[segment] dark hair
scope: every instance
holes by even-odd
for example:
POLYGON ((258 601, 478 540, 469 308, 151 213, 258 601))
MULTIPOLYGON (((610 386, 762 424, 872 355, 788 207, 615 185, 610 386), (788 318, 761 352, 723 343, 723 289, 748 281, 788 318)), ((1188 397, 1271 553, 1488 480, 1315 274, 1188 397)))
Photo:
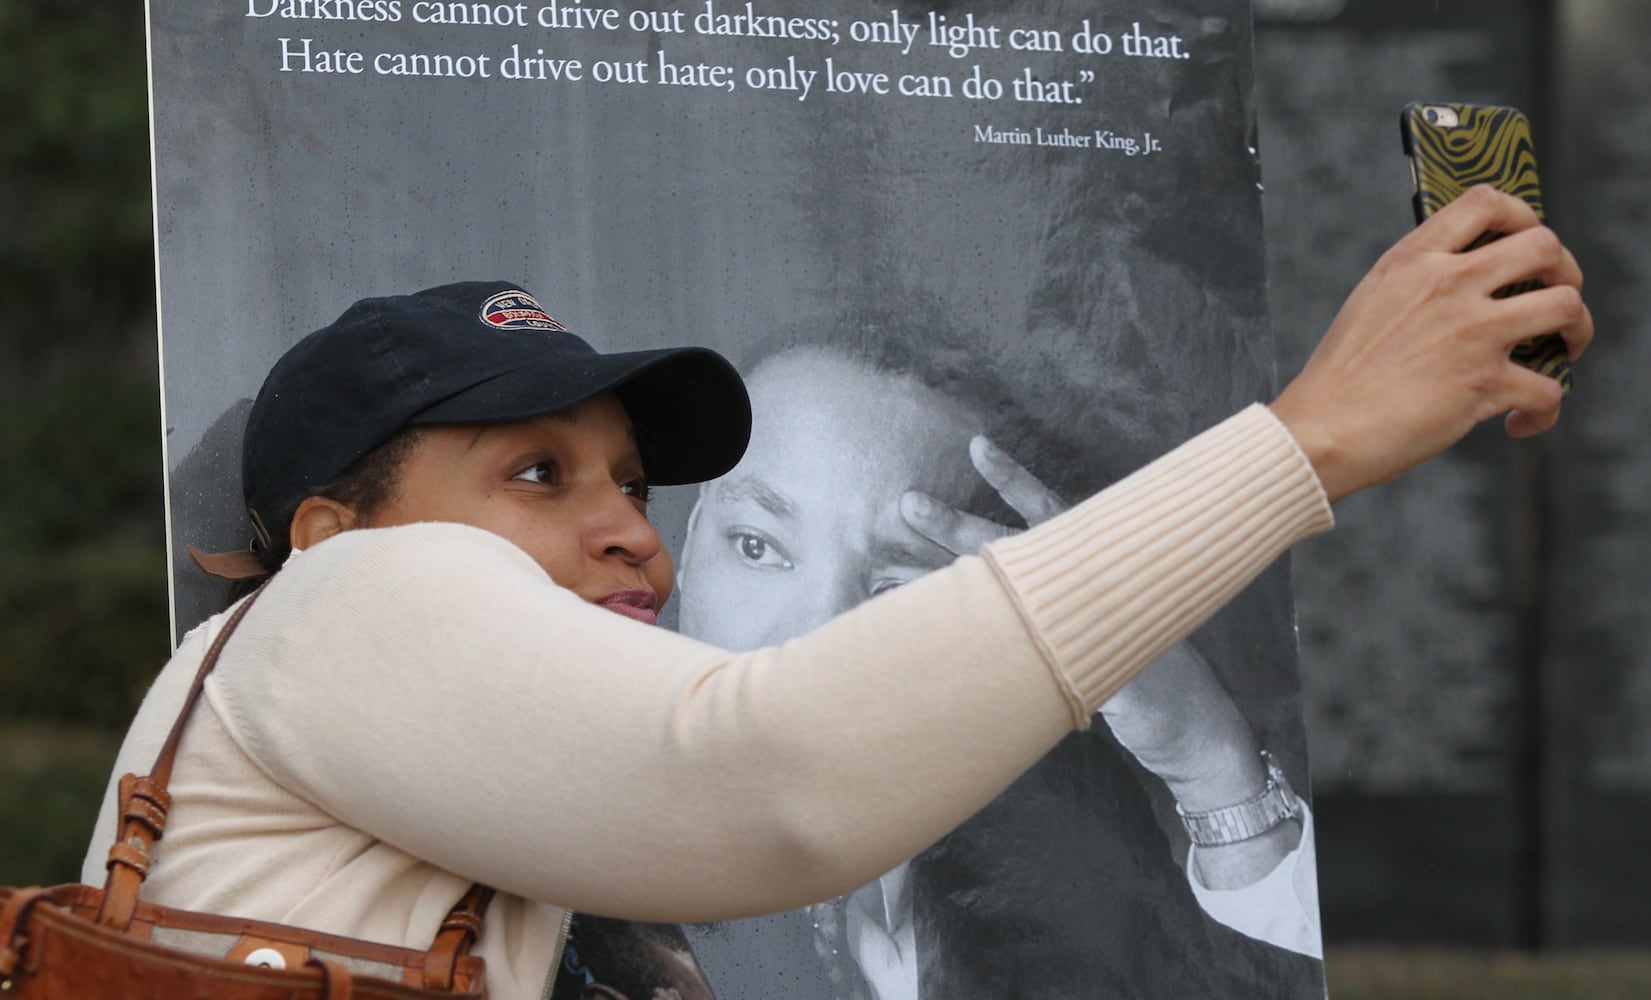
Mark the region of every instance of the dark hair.
MULTIPOLYGON (((269 541, 255 550, 261 564, 268 574, 273 575, 279 570, 291 553, 290 528, 297 508, 306 498, 323 497, 348 505, 360 515, 371 515, 394 496, 399 486, 404 467, 422 432, 418 427, 404 426, 389 439, 373 448, 350 465, 344 473, 331 482, 310 490, 287 510, 281 511, 269 527, 269 541)), ((232 593, 231 600, 238 599, 240 593, 232 593)))
MULTIPOLYGON (((1083 497, 1115 481, 1123 470, 1133 467, 1132 456, 1122 445, 1121 420, 1101 419, 1099 412, 1108 401, 1072 389, 1063 372, 1067 360, 1027 349, 1022 342, 1004 338, 956 316, 946 305, 913 291, 889 303, 854 302, 824 319, 802 319, 759 335, 741 355, 741 370, 752 379, 770 362, 800 351, 837 356, 883 374, 907 377, 961 404, 981 419, 983 433, 1061 496, 1083 497)), ((1129 394, 1120 377, 1117 396, 1129 394)))

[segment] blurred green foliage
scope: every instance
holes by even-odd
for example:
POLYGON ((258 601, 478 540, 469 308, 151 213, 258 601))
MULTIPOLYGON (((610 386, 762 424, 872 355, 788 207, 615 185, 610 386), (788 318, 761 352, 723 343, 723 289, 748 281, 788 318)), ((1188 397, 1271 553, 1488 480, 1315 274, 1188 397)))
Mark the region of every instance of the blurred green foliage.
POLYGON ((19 366, 36 367, 65 349, 75 357, 96 352, 118 352, 129 365, 132 325, 151 322, 153 297, 143 5, 109 0, 2 0, 0 10, 0 103, 6 125, 0 132, 0 228, 0 360, 14 377, 19 366))
POLYGON ((119 735, 168 650, 159 407, 156 379, 143 5, 105 0, 0 0, 0 220, 0 449, 0 753, 0 882, 53 882, 75 878, 119 735))
POLYGON ((1330 996, 1334 1000, 1640 1000, 1651 995, 1651 956, 1643 952, 1573 952, 1536 956, 1514 952, 1488 953, 1437 950, 1333 949, 1325 957, 1330 996))
POLYGON ((0 637, 0 704, 5 714, 123 728, 166 653, 167 615, 162 531, 157 388, 153 384, 94 370, 25 390, 0 407, 0 455, 11 474, 0 501, 0 637))
POLYGON ((0 801, 11 803, 28 802, 28 812, 8 806, 9 818, 28 822, 0 821, 0 885, 55 883, 78 880, 80 868, 119 736, 102 730, 56 724, 11 721, 0 732, 0 801))

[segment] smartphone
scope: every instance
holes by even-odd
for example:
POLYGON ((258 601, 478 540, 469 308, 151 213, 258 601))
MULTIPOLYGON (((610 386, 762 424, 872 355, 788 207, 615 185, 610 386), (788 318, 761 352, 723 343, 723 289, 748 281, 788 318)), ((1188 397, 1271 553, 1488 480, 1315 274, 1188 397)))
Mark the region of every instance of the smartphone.
MULTIPOLYGON (((1476 184, 1488 184, 1524 200, 1543 218, 1544 209, 1529 120, 1517 108, 1445 103, 1410 103, 1403 111, 1401 125, 1405 153, 1410 159, 1415 185, 1413 205, 1418 224, 1476 184)), ((1571 366, 1562 337, 1556 333, 1539 336, 1514 347, 1512 360, 1558 380, 1568 396, 1572 387, 1571 366)), ((1538 279, 1497 290, 1499 298, 1543 287, 1538 279)), ((1480 247, 1504 234, 1485 233, 1468 248, 1480 247)))

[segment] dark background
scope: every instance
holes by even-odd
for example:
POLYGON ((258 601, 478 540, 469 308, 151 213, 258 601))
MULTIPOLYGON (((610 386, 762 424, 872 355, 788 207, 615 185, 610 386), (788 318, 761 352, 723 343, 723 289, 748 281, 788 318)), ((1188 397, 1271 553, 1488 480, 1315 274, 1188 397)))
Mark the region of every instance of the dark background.
MULTIPOLYGON (((1578 390, 1557 433, 1516 447, 1488 428, 1430 467, 1339 506, 1340 529, 1296 550, 1296 580, 1318 820, 1325 929, 1331 945, 1393 944, 1527 950, 1643 946, 1651 936, 1651 866, 1639 844, 1651 829, 1651 625, 1636 604, 1651 572, 1651 450, 1639 445, 1651 396, 1639 389, 1651 335, 1642 313, 1651 194, 1651 6, 1632 0, 1546 0, 1521 3, 1271 0, 1258 4, 1257 70, 1273 305, 1281 373, 1293 373, 1357 276, 1408 227, 1408 175, 1398 147, 1397 110, 1409 99, 1518 103, 1533 117, 1552 221, 1583 262, 1602 343, 1577 372, 1578 390)), ((168 648, 141 7, 97 1, 0 0, 0 499, 0 883, 73 879, 118 733, 168 648)), ((1333 954, 1330 980, 1339 997, 1382 977, 1350 951, 1341 977, 1333 954)), ((1523 966, 1503 962, 1463 974, 1480 987, 1523 966)), ((1550 968, 1553 983, 1602 974, 1597 966, 1550 968)), ((1482 995, 1411 988, 1404 996, 1482 995)))
MULTIPOLYGON (((1428 468, 1340 505, 1340 530, 1296 550, 1298 615, 1321 840, 1321 885, 1326 930, 1331 942, 1378 941, 1524 948, 1635 945, 1651 940, 1651 867, 1638 843, 1651 827, 1651 655, 1646 614, 1651 452, 1642 441, 1649 397, 1642 387, 1651 329, 1643 315, 1651 255, 1642 236, 1651 206, 1651 63, 1651 4, 1602 0, 1352 4, 1327 23, 1264 21, 1258 35, 1258 80, 1273 308, 1281 373, 1297 369, 1359 270, 1408 225, 1409 174, 1397 147, 1397 109, 1410 99, 1515 103, 1532 115, 1551 221, 1583 263, 1603 349, 1581 366, 1577 393, 1557 434, 1515 446, 1490 426, 1428 468)), ((1275 0, 1257 8, 1309 12, 1312 0, 1275 0)))

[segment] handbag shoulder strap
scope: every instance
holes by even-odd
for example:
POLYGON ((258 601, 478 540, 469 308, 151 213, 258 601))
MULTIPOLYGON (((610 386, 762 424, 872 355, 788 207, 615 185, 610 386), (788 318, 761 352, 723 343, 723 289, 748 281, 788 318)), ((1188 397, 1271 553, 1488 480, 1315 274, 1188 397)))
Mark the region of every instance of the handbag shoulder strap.
POLYGON ((494 889, 475 882, 466 894, 457 902, 444 919, 426 956, 424 972, 424 986, 429 989, 450 990, 454 988, 459 959, 467 954, 482 932, 485 913, 494 895, 494 889))
POLYGON ((204 682, 216 665, 227 642, 264 589, 262 585, 236 608, 205 654, 180 711, 164 743, 151 773, 145 777, 129 773, 120 778, 118 804, 119 832, 106 861, 108 876, 98 922, 124 933, 130 923, 137 904, 139 889, 148 872, 154 843, 162 837, 170 804, 168 786, 184 728, 204 689, 204 682))
POLYGON ((204 691, 204 684, 209 674, 215 669, 225 645, 266 588, 267 582, 255 590, 236 608, 224 625, 207 651, 189 689, 183 706, 164 743, 149 777, 163 793, 167 788, 186 723, 204 691))
MULTIPOLYGON (((98 922, 123 933, 129 926, 137 906, 139 889, 148 873, 154 843, 162 837, 170 804, 169 783, 185 726, 204 690, 205 681, 215 667, 228 640, 268 585, 267 580, 242 602, 229 617, 204 656, 179 713, 148 777, 128 773, 120 779, 118 809, 120 819, 119 836, 110 850, 106 864, 108 872, 98 922)), ((466 955, 481 933, 485 912, 495 891, 476 882, 445 917, 426 958, 426 984, 438 989, 451 989, 458 958, 466 955)))

